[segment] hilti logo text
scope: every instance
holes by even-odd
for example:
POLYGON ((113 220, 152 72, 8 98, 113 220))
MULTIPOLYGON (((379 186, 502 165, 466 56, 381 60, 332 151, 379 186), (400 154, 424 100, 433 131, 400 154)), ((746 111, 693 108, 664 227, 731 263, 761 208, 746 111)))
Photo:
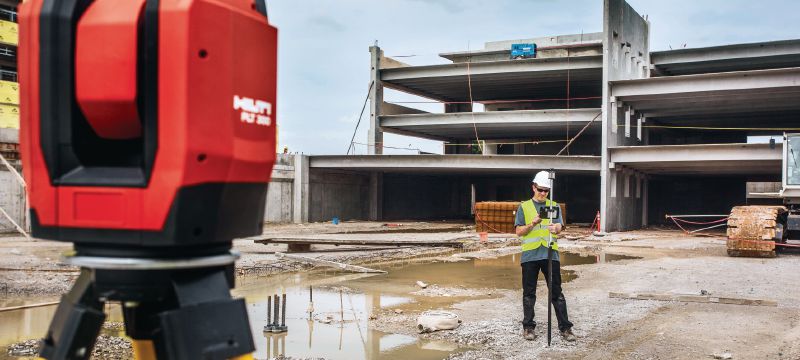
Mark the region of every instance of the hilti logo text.
POLYGON ((259 125, 267 126, 271 125, 272 105, 271 103, 246 97, 240 97, 235 95, 233 101, 233 106, 234 110, 241 110, 240 118, 242 122, 259 125))

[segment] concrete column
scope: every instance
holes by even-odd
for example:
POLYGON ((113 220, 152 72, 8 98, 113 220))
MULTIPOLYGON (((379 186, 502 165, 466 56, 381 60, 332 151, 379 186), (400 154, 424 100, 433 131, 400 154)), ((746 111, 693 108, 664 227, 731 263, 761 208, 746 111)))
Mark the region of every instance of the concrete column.
POLYGON ((624 196, 624 182, 629 178, 610 161, 608 151, 609 147, 638 145, 647 141, 647 129, 641 129, 641 141, 639 135, 638 119, 632 119, 636 111, 617 99, 611 86, 612 81, 649 76, 638 71, 636 63, 649 65, 649 23, 641 16, 624 0, 603 0, 603 55, 602 114, 601 183, 600 195, 601 231, 612 231, 629 230, 640 226, 640 209, 642 199, 638 199, 624 196), (632 137, 632 126, 637 126, 636 138, 632 137), (622 124, 624 131, 617 131, 618 124, 622 124))
POLYGON ((637 139, 640 143, 643 139, 642 127, 643 125, 643 116, 642 114, 638 114, 637 121, 637 139))
POLYGON ((485 140, 480 140, 482 141, 482 155, 497 155, 497 145, 493 144, 486 144, 485 140))
POLYGON ((643 176, 642 181, 641 187, 642 195, 642 225, 643 227, 648 225, 648 184, 648 180, 647 176, 643 176))
POLYGON ((379 172, 373 172, 370 174, 369 193, 369 220, 374 221, 378 221, 382 220, 383 185, 383 173, 379 172))
POLYGON ((626 108, 625 116, 625 120, 624 124, 625 128, 625 137, 627 138, 631 137, 631 119, 634 115, 635 117, 635 112, 632 107, 628 106, 626 108))
POLYGON ((294 159, 294 168, 293 193, 293 223, 305 223, 309 221, 309 193, 310 189, 309 182, 309 157, 305 155, 297 154, 294 159))
POLYGON ((370 104, 370 126, 368 132, 368 154, 373 155, 380 155, 383 151, 383 132, 380 126, 381 105, 383 102, 383 87, 380 78, 380 60, 383 54, 382 50, 377 45, 369 48, 371 56, 370 67, 371 65, 370 75, 372 86, 369 94, 370 104))
POLYGON ((647 121, 647 117, 643 115, 642 115, 641 119, 642 129, 642 140, 641 138, 642 145, 649 145, 649 137, 650 133, 649 128, 645 127, 647 126, 646 121, 647 121))

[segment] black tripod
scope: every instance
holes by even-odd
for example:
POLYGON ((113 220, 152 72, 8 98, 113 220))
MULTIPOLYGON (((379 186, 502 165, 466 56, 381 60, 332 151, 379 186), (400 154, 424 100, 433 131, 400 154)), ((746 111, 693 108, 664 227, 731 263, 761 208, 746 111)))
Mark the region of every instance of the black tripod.
POLYGON ((81 272, 70 292, 62 297, 40 350, 40 356, 47 359, 89 359, 105 318, 104 304, 109 301, 119 301, 122 306, 126 333, 133 339, 134 356, 138 359, 251 359, 254 346, 244 300, 231 298, 229 291, 234 285, 233 264, 238 255, 227 253, 222 255, 171 259, 138 259, 76 256, 66 259, 68 263, 81 266, 81 272))

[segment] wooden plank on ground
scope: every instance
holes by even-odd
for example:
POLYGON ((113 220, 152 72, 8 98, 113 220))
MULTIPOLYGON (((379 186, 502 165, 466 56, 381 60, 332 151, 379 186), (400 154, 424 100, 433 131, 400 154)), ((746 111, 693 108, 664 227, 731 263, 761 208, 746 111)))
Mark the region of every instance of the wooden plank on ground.
POLYGON ((256 243, 269 244, 279 243, 282 244, 300 244, 333 245, 398 246, 454 247, 459 248, 463 247, 465 242, 477 240, 476 235, 470 234, 458 234, 454 235, 438 234, 316 234, 318 235, 298 236, 260 236, 248 238, 256 243))
POLYGON ((9 311, 20 310, 38 307, 57 305, 59 304, 59 301, 52 301, 54 302, 37 303, 33 304, 29 304, 17 306, 12 306, 8 307, 0 308, 0 312, 5 312, 9 311))
POLYGON ((777 301, 764 299, 753 299, 743 298, 723 297, 708 295, 682 294, 662 293, 627 293, 609 292, 609 297, 613 298, 643 300, 672 301, 687 302, 710 303, 729 304, 755 306, 766 306, 777 307, 777 301))
POLYGON ((275 255, 279 258, 283 258, 315 265, 336 268, 341 270, 359 273, 386 273, 386 271, 374 269, 353 265, 310 257, 276 252, 275 255))

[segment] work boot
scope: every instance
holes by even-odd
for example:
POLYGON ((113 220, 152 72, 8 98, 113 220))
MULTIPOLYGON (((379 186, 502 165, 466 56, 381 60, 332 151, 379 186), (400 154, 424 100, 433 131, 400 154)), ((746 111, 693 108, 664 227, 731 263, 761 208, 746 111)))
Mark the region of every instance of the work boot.
POLYGON ((574 342, 578 339, 576 337, 570 328, 564 331, 561 331, 561 335, 564 340, 568 342, 574 342))
POLYGON ((523 335, 524 339, 527 340, 531 341, 536 340, 537 336, 533 328, 526 328, 525 330, 524 328, 523 335))

